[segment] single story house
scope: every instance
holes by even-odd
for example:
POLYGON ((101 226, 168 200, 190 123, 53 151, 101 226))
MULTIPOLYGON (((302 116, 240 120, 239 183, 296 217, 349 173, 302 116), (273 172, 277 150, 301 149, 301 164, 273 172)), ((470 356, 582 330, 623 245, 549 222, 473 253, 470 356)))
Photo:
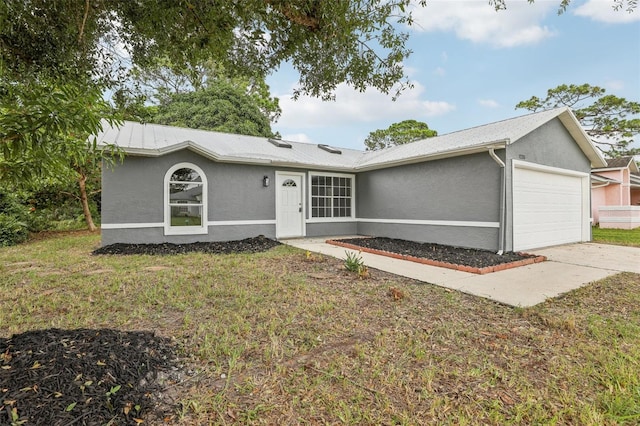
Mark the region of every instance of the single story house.
POLYGON ((606 167, 593 169, 591 175, 592 215, 594 223, 598 223, 601 228, 612 228, 629 229, 640 227, 640 171, 632 155, 606 160, 606 167))
POLYGON ((102 244, 219 241, 241 239, 261 235, 278 239, 302 237, 357 235, 380 236, 498 251, 514 251, 590 240, 590 170, 607 165, 569 108, 558 108, 501 121, 378 151, 367 151, 158 125, 126 122, 119 128, 107 127, 97 136, 99 144, 117 144, 126 154, 124 162, 102 170, 102 244))

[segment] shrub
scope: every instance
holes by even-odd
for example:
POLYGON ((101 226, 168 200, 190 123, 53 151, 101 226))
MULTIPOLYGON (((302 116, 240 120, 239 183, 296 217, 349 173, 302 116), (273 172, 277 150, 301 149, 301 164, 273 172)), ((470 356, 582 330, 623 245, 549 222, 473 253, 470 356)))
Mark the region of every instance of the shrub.
POLYGON ((14 245, 18 244, 27 240, 29 233, 27 224, 21 221, 14 216, 3 213, 0 213, 0 247, 14 245))

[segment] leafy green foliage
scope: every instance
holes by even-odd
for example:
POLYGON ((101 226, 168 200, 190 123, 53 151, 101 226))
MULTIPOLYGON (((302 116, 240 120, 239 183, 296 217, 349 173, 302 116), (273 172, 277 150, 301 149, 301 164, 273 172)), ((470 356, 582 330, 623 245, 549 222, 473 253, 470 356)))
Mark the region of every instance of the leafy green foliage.
POLYGON ((272 134, 268 117, 263 114, 250 95, 246 94, 244 90, 233 86, 223 81, 216 81, 205 89, 193 92, 172 95, 167 103, 158 106, 157 113, 149 119, 155 123, 249 135, 270 137, 272 134))
POLYGON ((366 150, 377 150, 387 148, 392 146, 404 144, 432 137, 437 136, 437 131, 430 129, 426 123, 413 120, 406 120, 401 122, 392 124, 386 129, 381 129, 371 132, 365 140, 366 150))
POLYGON ((359 254, 359 253, 349 251, 345 251, 346 257, 344 260, 345 267, 348 271, 360 274, 366 267, 363 260, 359 254))
POLYGON ((97 87, 44 79, 21 82, 4 82, 0 88, 0 178, 16 187, 27 186, 42 179, 75 180, 78 184, 78 199, 82 204, 89 229, 95 230, 87 199, 86 182, 89 175, 99 173, 99 166, 102 160, 110 161, 121 158, 122 153, 114 146, 98 150, 95 140, 91 141, 88 137, 102 129, 103 117, 112 124, 117 123, 110 113, 111 107, 102 97, 102 92, 97 87))
POLYGON ((27 210, 24 206, 20 204, 16 196, 4 190, 0 190, 0 247, 18 244, 26 240, 29 234, 28 226, 26 222, 27 210))
POLYGON ((43 175, 61 168, 70 156, 77 156, 87 149, 86 137, 102 128, 101 119, 110 108, 108 104, 102 100, 102 92, 96 88, 92 89, 85 86, 55 81, 44 81, 40 80, 23 83, 0 81, 0 152, 3 161, 0 165, 0 175, 3 179, 24 180, 43 175))
POLYGON ((594 142, 610 157, 640 154, 640 148, 633 148, 634 137, 640 133, 640 103, 611 95, 606 95, 606 90, 600 87, 587 84, 577 85, 567 85, 563 84, 547 91, 547 96, 543 99, 534 96, 527 100, 518 103, 515 109, 522 108, 535 112, 536 111, 565 106, 572 108, 574 114, 594 142))
POLYGON ((159 58, 155 66, 145 69, 137 68, 134 72, 133 89, 126 89, 116 92, 114 100, 130 119, 140 121, 258 136, 272 136, 270 121, 277 121, 281 113, 278 98, 272 97, 264 78, 235 77, 226 72, 223 67, 210 60, 196 66, 181 70, 176 68, 165 58, 159 58), (144 106, 145 101, 156 103, 151 106, 144 106))
POLYGON ((0 50, 12 72, 20 73, 26 70, 38 72, 55 70, 59 75, 90 75, 99 81, 112 83, 126 73, 123 63, 127 55, 137 65, 146 66, 159 57, 165 57, 179 69, 211 59, 236 75, 265 75, 286 61, 301 73, 299 93, 326 97, 343 81, 361 91, 372 85, 385 92, 391 91, 405 77, 401 63, 411 52, 405 45, 408 33, 397 31, 401 24, 411 23, 410 0, 396 0, 385 2, 377 0, 356 1, 348 0, 332 1, 302 0, 294 3, 282 0, 261 0, 201 2, 159 2, 155 0, 94 2, 79 0, 52 2, 44 0, 9 0, 0 5, 0 50))

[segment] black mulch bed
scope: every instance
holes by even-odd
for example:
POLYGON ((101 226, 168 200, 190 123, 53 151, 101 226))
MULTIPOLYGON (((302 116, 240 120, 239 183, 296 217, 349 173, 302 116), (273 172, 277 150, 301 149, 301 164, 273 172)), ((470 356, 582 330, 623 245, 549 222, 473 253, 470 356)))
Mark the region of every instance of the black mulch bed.
POLYGON ((82 329, 72 330, 48 329, 15 335, 10 338, 0 338, 0 424, 53 425, 137 425, 142 419, 146 425, 151 418, 160 423, 166 414, 175 411, 174 402, 168 403, 165 391, 180 380, 183 374, 174 346, 171 341, 148 332, 129 332, 106 329, 82 329))
POLYGON ((200 242, 184 244, 163 243, 159 244, 128 244, 118 243, 102 247, 94 251, 93 254, 98 255, 102 254, 121 255, 143 254, 146 255, 168 255, 183 254, 193 252, 197 252, 213 254, 254 253, 266 251, 282 243, 260 236, 241 240, 220 242, 200 242))
POLYGON ((398 254, 406 255, 459 265, 481 268, 512 262, 532 257, 531 255, 527 255, 511 252, 507 252, 499 255, 491 251, 465 248, 429 243, 421 243, 404 240, 381 237, 374 237, 370 238, 339 239, 338 241, 363 247, 385 251, 398 254))

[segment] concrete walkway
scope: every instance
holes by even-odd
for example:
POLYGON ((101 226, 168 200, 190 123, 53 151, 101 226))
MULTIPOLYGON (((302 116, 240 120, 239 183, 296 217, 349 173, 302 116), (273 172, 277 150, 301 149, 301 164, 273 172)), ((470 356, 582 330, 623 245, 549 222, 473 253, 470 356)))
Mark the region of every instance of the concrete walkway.
MULTIPOLYGON (((548 261, 482 275, 448 269, 362 252, 361 257, 368 267, 494 300, 512 306, 529 307, 587 284, 624 271, 640 273, 640 248, 588 243, 583 243, 533 250, 533 254, 546 256, 548 261)), ((282 240, 282 242, 301 249, 324 254, 342 259, 346 257, 344 248, 325 243, 329 237, 282 240)))

